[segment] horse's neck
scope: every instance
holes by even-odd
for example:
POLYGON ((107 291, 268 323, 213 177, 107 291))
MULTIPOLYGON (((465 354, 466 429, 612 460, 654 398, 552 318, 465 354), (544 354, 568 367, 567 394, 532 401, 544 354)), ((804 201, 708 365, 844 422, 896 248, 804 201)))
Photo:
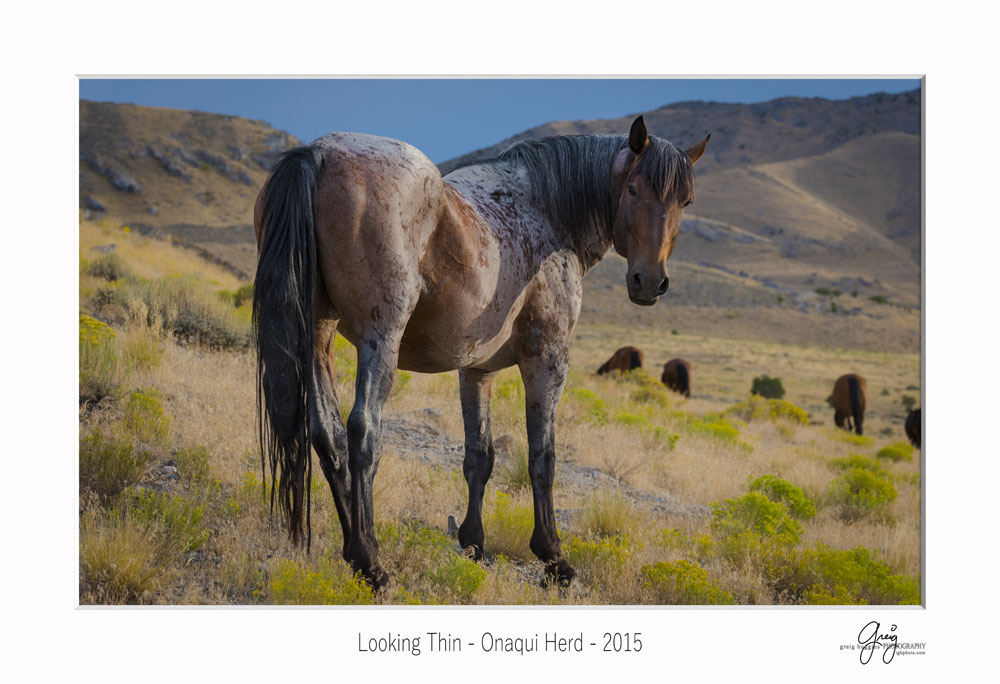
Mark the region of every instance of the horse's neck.
MULTIPOLYGON (((448 175, 447 180, 457 191, 481 209, 485 206, 511 201, 518 203, 521 210, 529 215, 525 226, 533 226, 532 232, 536 232, 536 239, 543 243, 555 242, 564 248, 575 253, 581 266, 582 274, 586 273, 602 260, 612 246, 612 226, 608 225, 595 214, 581 225, 564 225, 540 206, 530 201, 532 190, 530 183, 523 171, 482 165, 463 168, 448 175)), ((481 214, 488 223, 502 223, 502 212, 488 211, 481 214)))
POLYGON ((571 230, 571 244, 580 261, 583 274, 585 274, 604 258, 612 246, 611 227, 594 225, 583 227, 577 227, 571 230))

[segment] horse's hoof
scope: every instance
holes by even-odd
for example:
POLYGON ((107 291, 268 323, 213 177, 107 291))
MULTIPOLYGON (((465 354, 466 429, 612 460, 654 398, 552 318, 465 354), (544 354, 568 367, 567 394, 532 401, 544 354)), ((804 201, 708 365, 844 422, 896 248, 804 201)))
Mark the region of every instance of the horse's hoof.
POLYGON ((545 575, 542 581, 542 586, 547 587, 554 584, 561 588, 566 588, 570 586, 575 575, 575 571, 564 559, 559 561, 547 564, 545 568, 545 575))
POLYGON ((361 569, 360 574, 363 581, 370 585, 374 593, 378 594, 388 586, 389 582, 389 575, 379 566, 377 565, 372 568, 367 570, 361 569))
POLYGON ((477 532, 470 531, 471 526, 467 529, 464 523, 458 530, 458 535, 459 544, 465 553, 471 552, 473 559, 478 562, 483 558, 483 542, 484 540, 481 527, 477 532))
POLYGON ((462 553, 469 557, 475 562, 480 562, 484 557, 484 553, 481 546, 474 544, 464 548, 462 553))

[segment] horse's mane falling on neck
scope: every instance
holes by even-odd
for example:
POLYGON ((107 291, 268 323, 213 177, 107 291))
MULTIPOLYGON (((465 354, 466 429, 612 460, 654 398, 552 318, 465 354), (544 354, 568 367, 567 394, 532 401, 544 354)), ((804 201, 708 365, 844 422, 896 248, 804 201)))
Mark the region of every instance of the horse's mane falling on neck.
MULTIPOLYGON (((491 162, 518 166, 526 170, 532 186, 535 200, 541 203, 554 225, 568 234, 586 269, 599 261, 610 246, 623 176, 615 177, 612 170, 617 154, 628 147, 628 137, 621 135, 582 135, 578 136, 558 136, 515 144, 491 162)), ((649 146, 640 158, 636 170, 662 198, 671 192, 688 193, 693 182, 693 167, 687 155, 667 140, 649 136, 649 146)))

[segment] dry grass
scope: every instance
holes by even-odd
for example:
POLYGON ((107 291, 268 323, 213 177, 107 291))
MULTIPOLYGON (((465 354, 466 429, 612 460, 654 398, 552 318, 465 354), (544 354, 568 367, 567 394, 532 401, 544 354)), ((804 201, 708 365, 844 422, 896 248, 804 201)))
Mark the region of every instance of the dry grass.
MULTIPOLYGON (((381 530, 427 529, 432 541, 422 546, 396 541, 384 548, 384 561, 396 583, 375 602, 564 603, 640 604, 675 595, 645 587, 642 567, 685 560, 707 570, 709 580, 744 605, 793 600, 774 593, 766 556, 736 565, 719 557, 711 537, 709 504, 744 495, 753 479, 770 474, 792 482, 817 504, 818 516, 803 522, 802 549, 819 542, 836 549, 871 548, 894 572, 920 576, 920 458, 897 462, 879 460, 899 494, 883 516, 845 523, 828 499, 831 482, 841 473, 829 461, 855 454, 871 457, 901 435, 902 411, 896 395, 919 383, 919 359, 909 354, 879 354, 678 336, 665 339, 633 332, 650 365, 683 353, 694 364, 694 396, 650 400, 643 377, 599 378, 592 373, 616 342, 584 328, 573 343, 570 382, 558 409, 556 432, 558 459, 554 498, 565 552, 577 559, 578 581, 568 593, 538 587, 542 566, 527 549, 532 529, 531 496, 513 462, 525 453, 523 395, 515 368, 500 373, 493 388, 493 436, 511 435, 514 457, 500 457, 485 496, 486 556, 483 579, 461 562, 456 543, 436 541, 450 514, 462 519, 466 505, 466 488, 459 463, 428 465, 389 443, 382 456, 374 491, 376 518, 381 530), (811 425, 759 418, 714 431, 711 417, 747 398, 752 377, 765 372, 782 377, 788 400, 811 413, 811 425), (825 399, 835 377, 846 367, 869 378, 868 442, 860 443, 833 429, 825 399), (895 436, 879 435, 880 428, 897 425, 895 436), (587 468, 605 479, 580 479, 587 468)), ((291 547, 261 488, 254 400, 255 362, 249 352, 207 351, 137 329, 126 331, 159 361, 136 363, 120 397, 81 411, 81 437, 121 423, 127 397, 136 388, 153 387, 170 425, 167 445, 150 445, 143 473, 122 486, 148 486, 155 481, 202 510, 208 535, 195 556, 159 562, 135 532, 102 516, 102 503, 81 492, 81 563, 86 577, 106 577, 81 587, 83 602, 269 603, 295 596, 340 596, 346 569, 340 556, 343 541, 331 494, 316 462, 312 488, 312 554, 291 547), (106 557, 125 558, 126 578, 108 581, 106 557), (160 474, 174 458, 180 479, 164 483, 160 474), (276 590, 275 577, 287 578, 276 590)), ((456 372, 430 376, 416 374, 390 399, 385 416, 424 424, 461 445, 463 438, 456 372)), ((354 400, 348 349, 344 349, 337 386, 343 414, 354 400)))

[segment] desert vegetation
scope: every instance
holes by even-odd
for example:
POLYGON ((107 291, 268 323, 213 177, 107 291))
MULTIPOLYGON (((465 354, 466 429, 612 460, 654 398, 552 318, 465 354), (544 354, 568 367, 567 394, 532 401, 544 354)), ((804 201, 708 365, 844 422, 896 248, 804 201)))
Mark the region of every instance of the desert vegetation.
MULTIPOLYGON (((503 370, 494 381, 492 404, 497 461, 484 501, 486 559, 473 563, 449 533, 448 517, 463 518, 468 497, 461 469, 463 434, 456 373, 429 375, 399 373, 387 408, 383 457, 375 483, 376 528, 381 561, 393 580, 388 589, 374 595, 342 559, 343 537, 329 488, 314 462, 311 496, 312 551, 290 545, 279 518, 270 515, 269 478, 262 474, 257 444, 248 285, 185 250, 126 231, 121 225, 81 225, 79 507, 81 604, 909 604, 921 602, 921 458, 902 439, 903 392, 918 393, 918 356, 644 333, 581 325, 571 347, 571 373, 558 411, 555 499, 563 553, 579 574, 570 590, 540 587, 543 569, 528 547, 533 523, 524 418, 524 388, 516 369, 503 370), (627 342, 641 346, 652 368, 681 348, 698 370, 698 392, 689 399, 673 394, 644 369, 598 377, 592 371, 614 349, 627 342), (861 437, 835 429, 824 397, 846 364, 869 378, 871 436, 861 437), (782 398, 750 392, 753 379, 781 375, 782 398), (112 241, 118 246, 108 254, 97 249, 112 241)), ((337 338, 337 389, 344 415, 353 403, 354 347, 337 338)))

